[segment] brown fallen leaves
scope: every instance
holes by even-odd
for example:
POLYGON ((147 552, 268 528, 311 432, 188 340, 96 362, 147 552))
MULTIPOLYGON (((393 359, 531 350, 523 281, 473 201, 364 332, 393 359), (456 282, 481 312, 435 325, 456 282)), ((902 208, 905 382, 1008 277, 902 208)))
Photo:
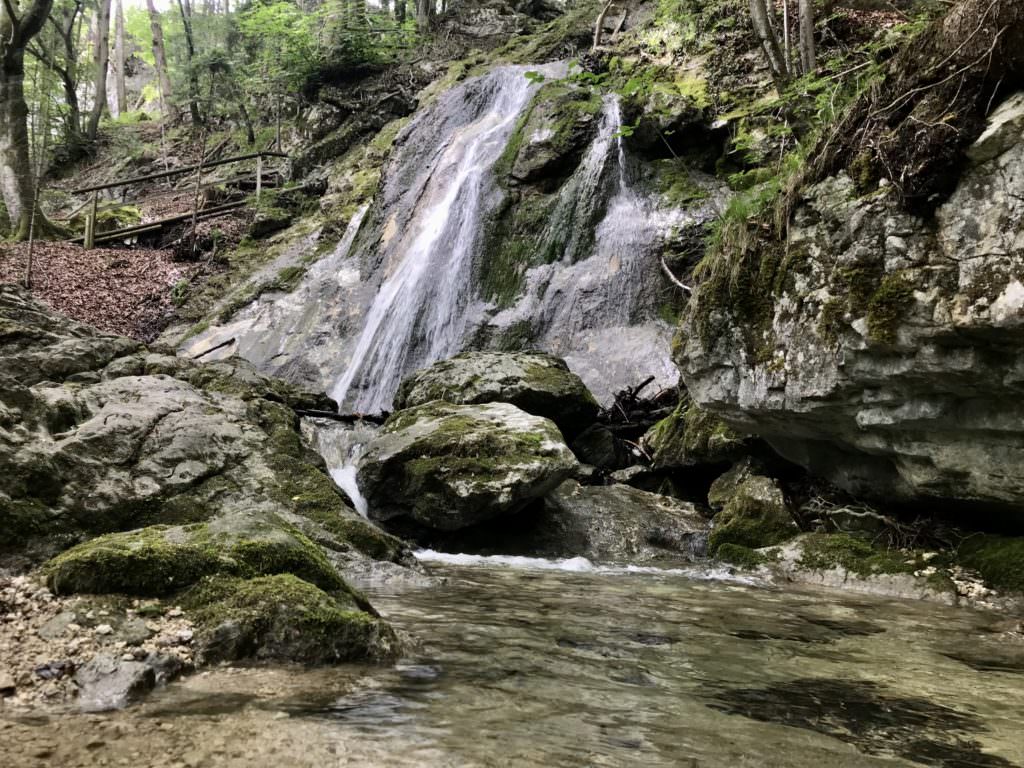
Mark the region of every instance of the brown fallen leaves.
MULTIPOLYGON (((169 251, 98 248, 87 251, 80 246, 61 242, 37 242, 34 247, 31 289, 36 299, 63 314, 106 331, 151 342, 173 317, 172 289, 179 281, 189 279, 195 266, 173 262, 169 251)), ((0 245, 0 282, 24 282, 28 245, 0 245)))

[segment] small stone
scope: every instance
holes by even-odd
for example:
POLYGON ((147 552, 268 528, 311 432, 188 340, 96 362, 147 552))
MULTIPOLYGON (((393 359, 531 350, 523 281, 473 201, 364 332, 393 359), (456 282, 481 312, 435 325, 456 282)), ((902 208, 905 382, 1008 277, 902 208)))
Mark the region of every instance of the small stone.
POLYGON ((168 611, 166 615, 171 618, 177 618, 183 616, 184 612, 181 608, 176 606, 172 609, 168 611))
POLYGON ((113 628, 108 624, 100 624, 94 630, 97 635, 108 635, 113 632, 113 628))
POLYGON ((9 673, 5 672, 0 672, 0 696, 12 695, 15 691, 17 686, 13 676, 9 673))

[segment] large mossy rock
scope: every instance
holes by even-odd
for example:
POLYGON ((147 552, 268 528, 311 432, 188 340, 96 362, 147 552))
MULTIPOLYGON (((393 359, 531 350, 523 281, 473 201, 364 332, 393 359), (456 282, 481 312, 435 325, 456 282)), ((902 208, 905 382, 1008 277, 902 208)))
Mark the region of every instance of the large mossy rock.
POLYGON ((389 661, 399 653, 399 642, 393 630, 374 614, 363 596, 349 590, 326 591, 291 574, 277 574, 247 580, 222 576, 205 579, 184 595, 183 602, 199 628, 194 643, 199 664, 242 660, 269 660, 318 664, 368 660, 389 661))
POLYGON ((235 512, 220 515, 209 522, 180 526, 157 525, 138 530, 104 535, 75 546, 48 562, 44 569, 49 587, 57 594, 76 593, 120 593, 144 596, 161 596, 177 592, 206 576, 221 573, 247 577, 269 574, 290 573, 327 589, 339 589, 344 585, 320 548, 297 530, 280 519, 266 514, 235 512))
POLYGON ((317 456, 303 444, 293 408, 321 408, 331 406, 327 397, 308 393, 262 375, 237 357, 206 366, 167 354, 54 315, 12 285, 0 287, 0 355, 5 361, 0 387, 0 551, 32 551, 43 557, 92 536, 155 525, 189 525, 252 513, 264 521, 280 520, 330 548, 363 550, 371 556, 398 560, 404 552, 402 544, 356 514, 346 503, 317 456))
POLYGON ((576 471, 577 463, 553 421, 529 414, 510 404, 455 405, 438 400, 395 413, 366 449, 359 462, 358 483, 367 500, 370 518, 383 521, 405 517, 430 528, 452 531, 520 510, 528 503, 545 495, 576 471))
POLYGON ((756 473, 749 463, 742 462, 714 481, 707 497, 712 508, 719 510, 714 519, 714 526, 709 539, 709 552, 714 555, 725 545, 754 549, 778 544, 799 534, 800 530, 794 520, 783 492, 773 479, 756 473))
POLYGON ((569 557, 582 556, 595 561, 640 562, 661 558, 688 559, 702 556, 705 552, 709 523, 692 504, 623 485, 599 486, 582 486, 574 480, 562 484, 545 498, 543 513, 538 517, 528 538, 528 546, 521 547, 523 553, 551 557, 569 557))
POLYGON ((0 355, 6 363, 0 377, 0 554, 36 562, 63 550, 44 565, 43 572, 55 593, 111 593, 175 598, 202 579, 215 578, 256 586, 221 599, 236 617, 244 614, 233 651, 209 658, 291 658, 312 661, 386 657, 392 634, 373 614, 368 603, 348 588, 331 561, 355 555, 399 561, 408 556, 406 546, 355 513, 301 436, 294 408, 326 408, 332 401, 261 375, 239 358, 204 365, 105 334, 47 311, 14 286, 0 286, 0 355))
POLYGON ((580 378, 569 370, 565 362, 554 356, 538 352, 467 352, 437 363, 410 376, 401 385, 395 399, 395 410, 402 410, 440 399, 455 404, 509 403, 531 414, 552 419, 569 440, 594 422, 600 407, 580 378))
POLYGON ((522 118, 497 168, 498 173, 506 172, 513 181, 523 183, 535 183, 562 177, 577 165, 584 150, 597 128, 597 122, 602 109, 602 100, 592 89, 559 82, 545 83, 539 90, 522 118))

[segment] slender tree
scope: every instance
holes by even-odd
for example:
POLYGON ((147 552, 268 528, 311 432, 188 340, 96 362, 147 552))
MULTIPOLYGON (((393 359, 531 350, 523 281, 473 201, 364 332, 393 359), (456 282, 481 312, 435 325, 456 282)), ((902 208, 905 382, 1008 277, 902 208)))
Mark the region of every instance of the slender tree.
POLYGON ((172 100, 172 92, 163 34, 161 19, 153 0, 146 0, 152 38, 152 47, 158 84, 161 111, 164 116, 174 119, 178 117, 177 109, 172 100))
POLYGON ((791 75, 788 64, 781 48, 777 34, 770 21, 770 14, 767 0, 749 0, 751 19, 754 31, 759 40, 777 88, 781 91, 789 80, 791 75))
POLYGON ((125 25, 122 0, 116 0, 115 19, 115 62, 114 66, 115 78, 116 104, 118 115, 125 113, 128 109, 126 94, 126 56, 125 25))
POLYGON ((1 0, 0 5, 0 189, 7 212, 12 232, 17 239, 26 239, 32 227, 34 213, 36 232, 42 232, 52 227, 37 210, 35 188, 30 159, 30 146, 27 125, 28 108, 24 92, 25 56, 27 45, 43 28, 52 6, 52 0, 33 0, 20 15, 17 0, 1 0))
POLYGON ((58 45, 52 48, 42 45, 38 39, 29 42, 26 50, 60 77, 64 97, 64 142, 72 157, 78 154, 83 145, 81 114, 78 93, 78 75, 77 71, 79 24, 83 10, 83 0, 74 0, 53 6, 47 20, 59 39, 58 45))
POLYGON ((182 19, 186 45, 186 59, 188 86, 189 109, 193 124, 198 125, 203 123, 202 114, 199 107, 199 83, 194 61, 196 53, 192 21, 192 8, 190 0, 176 0, 182 19))
POLYGON ((98 0, 97 6, 96 29, 94 44, 94 63, 95 67, 94 92, 94 99, 87 126, 86 135, 89 140, 94 140, 97 135, 100 120, 107 106, 107 79, 109 60, 109 43, 111 0, 98 0))
POLYGON ((798 10, 800 25, 800 50, 801 68, 803 74, 810 74, 817 69, 814 33, 815 23, 813 0, 799 0, 798 10))

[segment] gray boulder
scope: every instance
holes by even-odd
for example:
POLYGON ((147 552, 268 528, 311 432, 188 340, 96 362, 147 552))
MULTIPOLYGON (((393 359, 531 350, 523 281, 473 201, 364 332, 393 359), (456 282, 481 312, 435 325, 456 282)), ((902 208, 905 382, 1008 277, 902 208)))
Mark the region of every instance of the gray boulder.
POLYGON ((541 498, 576 471, 577 463, 554 423, 505 403, 489 403, 481 405, 456 405, 436 400, 393 415, 365 451, 359 462, 358 479, 372 519, 408 518, 427 527, 449 531, 518 511, 532 500, 541 498))
POLYGON ((538 352, 466 352, 412 374, 400 386, 394 402, 397 411, 437 400, 463 405, 497 402, 509 403, 531 414, 552 419, 569 439, 593 423, 600 407, 580 378, 569 370, 564 361, 554 356, 538 352))
POLYGON ((534 532, 520 549, 534 555, 553 557, 583 556, 595 561, 643 562, 660 558, 691 559, 704 555, 709 523, 692 504, 623 485, 599 486, 582 486, 574 481, 567 481, 546 497, 543 512, 535 523, 534 532))

